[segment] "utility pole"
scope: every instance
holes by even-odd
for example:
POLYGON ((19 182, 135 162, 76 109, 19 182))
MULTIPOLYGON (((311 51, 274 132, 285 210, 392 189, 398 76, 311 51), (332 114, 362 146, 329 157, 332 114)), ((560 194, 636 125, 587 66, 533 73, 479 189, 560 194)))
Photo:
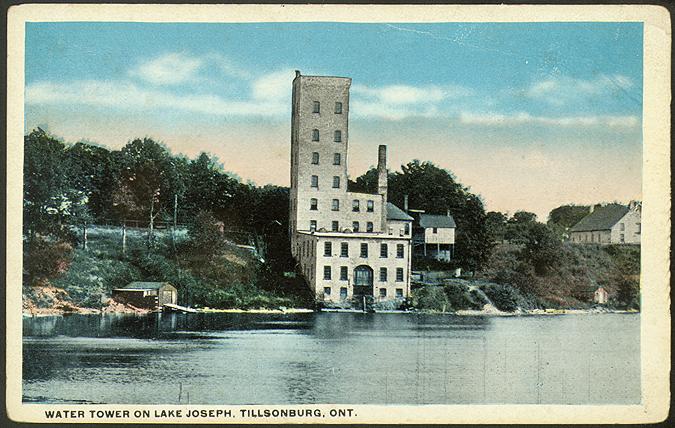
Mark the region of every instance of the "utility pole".
POLYGON ((174 194, 174 203, 173 218, 172 239, 172 245, 174 253, 175 255, 176 247, 176 239, 177 217, 177 213, 178 199, 177 194, 174 194))
POLYGON ((127 235, 126 224, 126 220, 123 220, 122 231, 122 254, 125 255, 126 253, 126 243, 127 235))

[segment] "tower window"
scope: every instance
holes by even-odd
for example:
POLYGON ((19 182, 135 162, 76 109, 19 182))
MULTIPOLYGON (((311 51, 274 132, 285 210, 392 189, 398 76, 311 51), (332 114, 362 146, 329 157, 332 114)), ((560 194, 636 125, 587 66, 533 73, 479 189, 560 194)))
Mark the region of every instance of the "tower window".
POLYGON ((342 140, 341 135, 341 131, 339 130, 335 130, 334 133, 334 142, 341 142, 342 140))
POLYGON ((404 258, 404 245, 402 244, 397 244, 397 258, 404 258))
POLYGON ((339 199, 333 199, 332 202, 332 211, 339 211, 339 199))
POLYGON ((353 200, 352 207, 352 211, 355 212, 359 212, 360 210, 359 200, 353 200))
POLYGON ((387 268, 385 267, 381 267, 379 273, 379 280, 382 282, 386 282, 387 280, 387 268))
POLYGON ((359 232, 360 228, 360 225, 358 221, 354 221, 352 225, 353 232, 359 232))
POLYGON ((339 231, 339 222, 337 221, 332 221, 332 225, 331 229, 334 233, 335 232, 339 231))
POLYGON ((334 176, 333 179, 333 188, 340 188, 340 177, 338 176, 334 176))
POLYGON ((333 165, 340 165, 341 163, 341 154, 339 153, 334 153, 334 156, 333 165))
POLYGON ((311 178, 311 187, 316 188, 318 188, 318 176, 316 175, 312 175, 311 178))
POLYGON ((326 257, 330 257, 332 254, 332 243, 330 242, 325 242, 324 245, 324 256, 326 257))
POLYGON ((374 210, 374 201, 372 200, 368 200, 367 203, 367 212, 373 212, 374 210))
POLYGON ((319 164, 319 153, 317 152, 313 152, 312 155, 312 164, 319 164))
POLYGON ((342 103, 340 102, 336 102, 335 105, 335 114, 342 114, 342 103))
POLYGON ((342 244, 341 242, 341 257, 348 257, 348 244, 347 242, 343 242, 342 244))
POLYGON ((310 210, 318 210, 318 200, 315 198, 311 198, 310 201, 310 210))
POLYGON ((313 113, 320 113, 320 102, 318 101, 313 101, 313 113))
POLYGON ((317 221, 315 220, 310 220, 310 231, 316 231, 317 227, 317 221))
POLYGON ((312 141, 318 141, 320 140, 320 136, 319 131, 318 129, 313 129, 312 132, 312 141))
MULTIPOLYGON (((330 280, 331 278, 331 266, 324 266, 324 274, 323 279, 326 280, 330 280)), ((330 294, 330 289, 331 288, 327 287, 325 288, 324 289, 324 293, 328 295, 330 294)))
POLYGON ((397 282, 401 282, 405 279, 403 279, 404 276, 403 271, 404 273, 403 268, 396 268, 396 280, 397 282))
POLYGON ((367 258, 368 256, 368 244, 366 243, 361 243, 360 250, 360 257, 363 258, 367 258))
POLYGON ((387 258, 388 256, 388 246, 386 243, 382 243, 380 246, 380 257, 383 258, 387 258))
POLYGON ((373 232, 373 222, 367 222, 366 231, 367 232, 373 232))

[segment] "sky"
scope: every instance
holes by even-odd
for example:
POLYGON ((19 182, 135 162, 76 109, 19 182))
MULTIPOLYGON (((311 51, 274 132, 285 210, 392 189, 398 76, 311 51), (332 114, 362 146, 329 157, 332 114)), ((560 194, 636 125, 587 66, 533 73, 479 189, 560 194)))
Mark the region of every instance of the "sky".
POLYGON ((371 23, 257 23, 237 24, 103 23, 27 23, 25 58, 25 132, 39 126, 67 142, 90 141, 116 150, 134 138, 149 136, 165 143, 174 154, 181 153, 193 158, 203 151, 216 156, 226 170, 257 184, 290 185, 290 87, 296 69, 305 74, 351 77, 348 174, 355 178, 377 163, 377 145, 386 143, 392 171, 413 159, 426 160, 451 171, 460 182, 482 197, 487 209, 509 213, 524 210, 534 212, 544 222, 550 210, 567 203, 584 204, 641 199, 642 148, 642 23, 371 23))

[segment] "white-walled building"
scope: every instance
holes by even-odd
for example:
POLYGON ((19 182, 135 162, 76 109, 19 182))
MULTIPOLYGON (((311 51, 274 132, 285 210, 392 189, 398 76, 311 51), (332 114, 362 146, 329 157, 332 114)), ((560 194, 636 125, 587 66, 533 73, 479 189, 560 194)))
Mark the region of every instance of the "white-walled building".
POLYGON ((414 234, 413 241, 414 249, 417 254, 443 261, 449 261, 454 257, 455 235, 456 225, 453 218, 448 211, 447 215, 434 215, 421 213, 414 227, 414 234))
POLYGON ((606 244, 640 244, 641 240, 641 203, 636 201, 631 201, 628 206, 617 204, 609 204, 597 207, 592 206, 590 213, 571 228, 569 232, 571 242, 575 243, 606 244))
POLYGON ((304 76, 296 71, 292 95, 290 217, 291 251, 318 300, 337 302, 363 296, 373 296, 376 301, 407 298, 410 292, 411 217, 387 201, 386 146, 378 146, 378 194, 347 192, 347 173, 349 94, 351 79, 342 77, 304 76))

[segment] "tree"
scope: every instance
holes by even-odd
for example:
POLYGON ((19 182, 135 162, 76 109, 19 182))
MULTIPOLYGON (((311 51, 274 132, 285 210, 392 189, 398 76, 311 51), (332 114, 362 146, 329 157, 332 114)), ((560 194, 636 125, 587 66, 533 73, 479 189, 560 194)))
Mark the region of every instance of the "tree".
POLYGON ((486 214, 486 225, 488 232, 494 241, 499 242, 505 240, 506 228, 508 218, 506 214, 499 212, 491 211, 486 214))
POLYGON ((529 264, 534 270, 537 275, 547 275, 560 260, 561 255, 563 254, 562 244, 550 228, 544 224, 535 222, 530 224, 527 228, 527 232, 524 237, 524 246, 519 254, 519 258, 525 263, 529 264))
POLYGON ((506 239, 515 244, 524 244, 528 238, 527 236, 530 232, 530 228, 536 223, 536 214, 524 211, 517 211, 507 222, 505 236, 506 239))
POLYGON ((584 217, 589 214, 589 206, 583 205, 577 205, 572 204, 560 206, 550 211, 548 218, 548 222, 561 226, 567 229, 573 226, 577 223, 584 217))

